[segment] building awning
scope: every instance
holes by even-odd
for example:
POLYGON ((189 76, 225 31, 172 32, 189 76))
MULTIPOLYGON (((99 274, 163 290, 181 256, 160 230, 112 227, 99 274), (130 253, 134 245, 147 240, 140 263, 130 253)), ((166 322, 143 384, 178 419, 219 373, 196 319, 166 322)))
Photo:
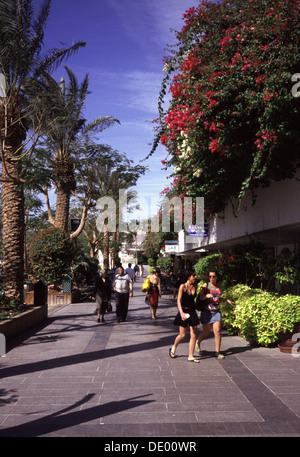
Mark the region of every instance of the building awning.
POLYGON ((208 252, 208 250, 206 249, 197 247, 197 248, 184 251, 177 253, 176 256, 199 256, 204 254, 208 252))

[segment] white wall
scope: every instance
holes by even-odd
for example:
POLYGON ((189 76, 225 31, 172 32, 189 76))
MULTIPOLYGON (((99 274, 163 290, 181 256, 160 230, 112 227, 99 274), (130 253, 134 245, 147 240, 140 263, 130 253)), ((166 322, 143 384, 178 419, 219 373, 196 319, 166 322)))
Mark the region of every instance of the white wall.
POLYGON ((197 248, 206 248, 213 245, 239 239, 251 235, 262 232, 269 234, 276 231, 280 228, 288 233, 288 239, 290 234, 295 235, 295 229, 297 232, 297 237, 300 237, 300 172, 299 170, 296 176, 299 180, 295 179, 286 180, 278 182, 273 182, 270 187, 258 189, 256 193, 257 197, 255 205, 252 207, 252 198, 250 192, 242 201, 240 210, 233 214, 231 204, 225 209, 224 218, 216 218, 209 222, 209 230, 208 237, 202 239, 195 244, 187 243, 184 229, 180 232, 178 237, 179 243, 179 252, 197 248))
MULTIPOLYGON (((233 213, 231 205, 225 209, 225 215, 224 219, 216 218, 209 223, 209 236, 201 241, 200 246, 203 247, 208 245, 242 237, 248 235, 280 227, 290 226, 294 224, 300 224, 300 182, 295 179, 290 179, 279 182, 275 182, 268 188, 262 188, 257 191, 257 198, 254 206, 252 206, 252 197, 249 195, 242 200, 241 209, 236 212, 236 218, 233 213)), ((300 172, 298 172, 298 178, 300 178, 300 172)))

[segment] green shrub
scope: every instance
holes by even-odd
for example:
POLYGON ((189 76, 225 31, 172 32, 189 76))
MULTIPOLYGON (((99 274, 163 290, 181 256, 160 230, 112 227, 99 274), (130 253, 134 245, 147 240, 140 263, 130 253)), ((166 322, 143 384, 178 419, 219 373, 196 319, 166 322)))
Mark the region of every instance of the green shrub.
POLYGON ((298 296, 289 294, 285 295, 263 291, 260 289, 252 289, 247 286, 239 284, 226 290, 222 296, 236 302, 233 307, 227 303, 221 305, 223 322, 230 334, 239 334, 251 343, 257 343, 264 346, 267 346, 278 341, 280 332, 293 331, 294 323, 300 321, 300 297, 298 296))
POLYGON ((63 276, 70 273, 70 266, 73 260, 74 252, 73 242, 68 235, 60 229, 52 227, 48 229, 42 230, 34 239, 29 247, 29 257, 31 264, 32 273, 36 279, 43 279, 46 283, 50 284, 52 283, 57 284, 61 283, 63 276))
POLYGON ((172 268, 172 263, 173 265, 172 259, 169 257, 162 257, 157 260, 157 266, 163 271, 165 271, 172 268))
POLYGON ((148 258, 148 265, 154 267, 156 262, 153 258, 148 258))
POLYGON ((213 254, 202 258, 196 263, 194 267, 197 274, 197 277, 201 280, 206 280, 208 279, 207 274, 208 276, 209 271, 216 270, 217 272, 218 268, 218 263, 220 256, 220 254, 213 254))

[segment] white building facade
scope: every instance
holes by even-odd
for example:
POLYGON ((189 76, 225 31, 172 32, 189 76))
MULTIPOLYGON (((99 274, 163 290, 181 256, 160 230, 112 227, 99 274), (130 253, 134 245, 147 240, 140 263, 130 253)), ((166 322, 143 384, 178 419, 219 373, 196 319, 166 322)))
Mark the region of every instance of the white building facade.
MULTIPOLYGON (((292 252, 300 252, 300 170, 295 178, 272 183, 269 187, 257 189, 256 194, 256 201, 253 206, 250 193, 243 198, 239 210, 234 213, 231 205, 226 206, 223 217, 216 217, 208 223, 207 232, 204 236, 198 237, 191 243, 191 237, 183 229, 179 234, 178 238, 179 244, 178 255, 199 255, 203 252, 212 253, 228 249, 237 244, 245 244, 254 239, 263 243, 266 247, 273 248, 276 256, 280 254, 283 249, 288 249, 292 252)), ((237 207, 239 202, 235 202, 237 207)))

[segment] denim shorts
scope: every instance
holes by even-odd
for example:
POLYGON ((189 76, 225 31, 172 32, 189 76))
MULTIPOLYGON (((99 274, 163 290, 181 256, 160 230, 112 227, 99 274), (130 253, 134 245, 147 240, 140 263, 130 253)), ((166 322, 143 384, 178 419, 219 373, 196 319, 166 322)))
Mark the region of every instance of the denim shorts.
POLYGON ((221 321, 221 314, 219 310, 213 311, 209 310, 205 310, 201 312, 200 321, 203 324, 211 324, 215 322, 221 321))

